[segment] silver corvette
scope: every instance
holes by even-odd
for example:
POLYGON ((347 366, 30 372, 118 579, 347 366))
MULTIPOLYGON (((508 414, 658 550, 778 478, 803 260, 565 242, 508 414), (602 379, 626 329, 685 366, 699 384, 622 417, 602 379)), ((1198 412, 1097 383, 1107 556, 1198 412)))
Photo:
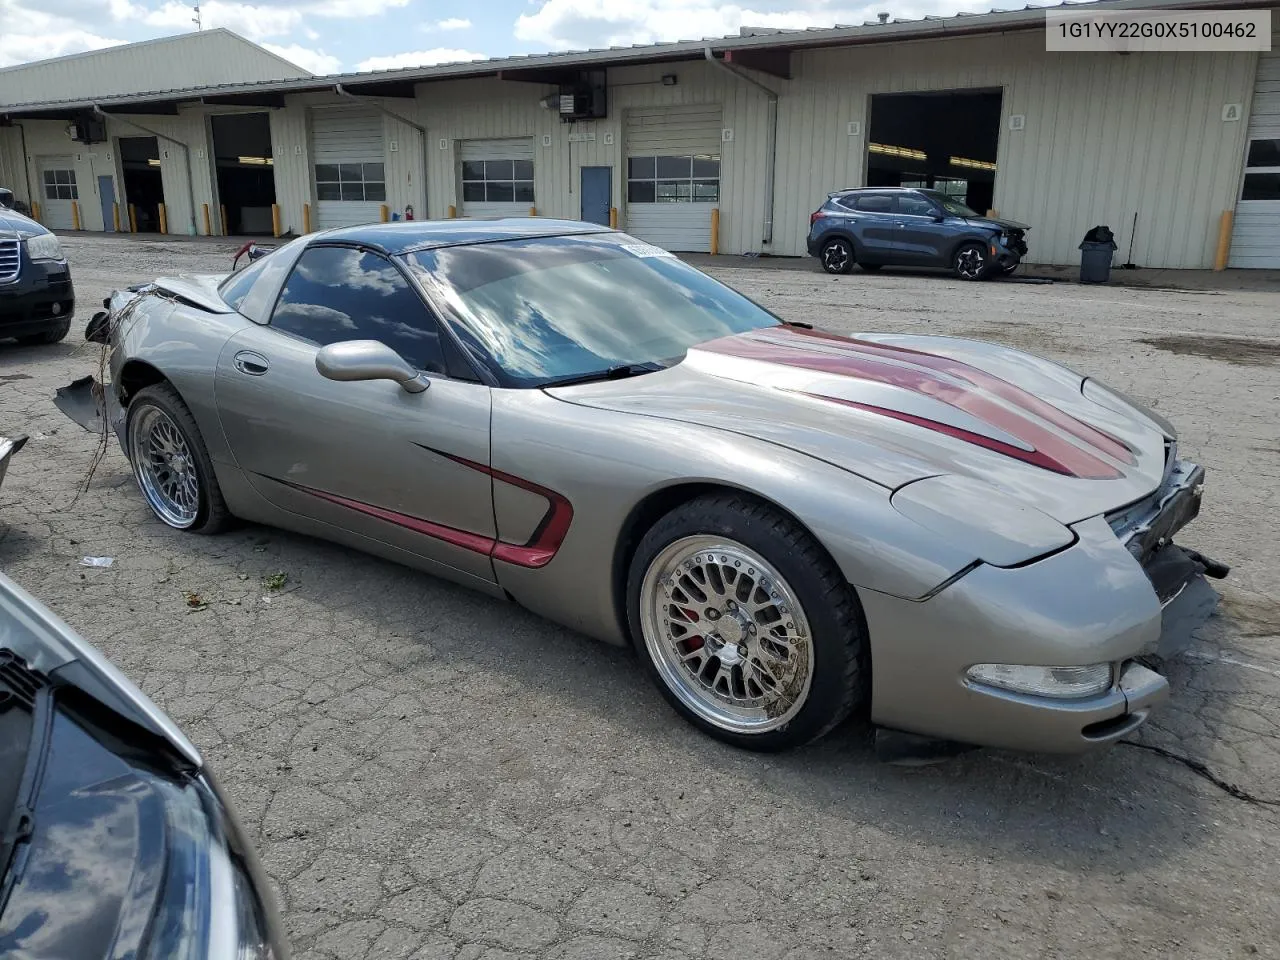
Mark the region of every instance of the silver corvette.
POLYGON ((855 712, 896 736, 1043 751, 1077 752, 1118 740, 1138 727, 1170 689, 1156 669, 1212 611, 1218 597, 1204 579, 1227 569, 1170 539, 1199 510, 1205 471, 1178 458, 1175 431, 1163 418, 1104 386, 1054 363, 1001 346, 952 338, 873 334, 844 337, 785 321, 662 250, 620 233, 579 223, 523 219, 401 223, 332 230, 294 240, 227 277, 168 278, 113 294, 85 335, 109 346, 110 385, 83 380, 60 392, 59 406, 86 426, 115 429, 154 515, 174 529, 215 534, 236 517, 315 535, 403 562, 506 599, 607 642, 635 645, 641 662, 676 710, 707 733, 743 747, 778 750, 817 738, 855 712))

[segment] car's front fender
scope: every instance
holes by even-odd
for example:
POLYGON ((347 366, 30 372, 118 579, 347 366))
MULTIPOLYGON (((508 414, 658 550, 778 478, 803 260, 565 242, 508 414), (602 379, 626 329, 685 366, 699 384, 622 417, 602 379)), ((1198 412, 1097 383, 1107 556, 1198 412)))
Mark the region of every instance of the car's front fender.
MULTIPOLYGON (((849 472, 790 449, 728 431, 661 418, 583 406, 530 390, 495 390, 492 420, 493 469, 537 484, 566 498, 574 512, 567 534, 551 561, 535 569, 494 559, 501 585, 524 605, 593 636, 617 642, 625 638, 619 619, 621 599, 613 576, 615 550, 637 505, 671 487, 707 485, 745 491, 794 516, 819 540, 850 583, 898 597, 921 598, 976 560, 965 547, 949 544, 892 508, 889 490, 849 472)), ((495 484, 495 511, 501 540, 523 541, 547 510, 546 501, 500 481, 495 484)))

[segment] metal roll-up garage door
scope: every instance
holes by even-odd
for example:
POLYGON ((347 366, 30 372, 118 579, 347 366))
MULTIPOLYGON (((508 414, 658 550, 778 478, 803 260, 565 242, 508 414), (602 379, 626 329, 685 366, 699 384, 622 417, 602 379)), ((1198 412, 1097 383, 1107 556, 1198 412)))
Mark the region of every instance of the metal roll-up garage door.
POLYGON ((357 108, 317 109, 311 111, 312 150, 316 203, 316 224, 319 229, 378 222, 386 198, 382 117, 378 112, 357 108))
POLYGON ((502 216, 527 216, 531 207, 536 205, 534 189, 534 149, 531 137, 501 139, 465 140, 461 142, 461 215, 471 217, 502 216))
POLYGON ((687 105, 629 110, 626 116, 627 194, 625 232, 670 250, 709 252, 711 211, 719 205, 720 178, 721 112, 720 105, 687 105))
POLYGON ((1280 19, 1273 24, 1272 52, 1260 53, 1248 131, 1245 165, 1234 222, 1229 267, 1280 269, 1280 19))

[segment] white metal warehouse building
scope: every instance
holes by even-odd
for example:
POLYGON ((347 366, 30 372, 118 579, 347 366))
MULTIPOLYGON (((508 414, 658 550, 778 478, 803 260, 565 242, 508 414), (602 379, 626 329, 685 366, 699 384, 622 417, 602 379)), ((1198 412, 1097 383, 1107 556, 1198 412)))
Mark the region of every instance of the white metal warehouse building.
MULTIPOLYGON (((1146 267, 1213 267, 1224 212, 1233 212, 1230 266, 1280 268, 1280 42, 1268 53, 1046 53, 1043 9, 800 31, 749 31, 734 37, 316 78, 222 30, 0 70, 0 179, 55 229, 155 229, 147 204, 160 208, 169 233, 295 233, 413 213, 417 217, 535 215, 598 220, 675 250, 803 256, 810 213, 839 188, 897 183, 931 186, 1030 226, 1030 262, 1076 263, 1080 238, 1094 224, 1110 224, 1122 258, 1146 267), (195 44, 174 60, 173 44, 195 44)), ((1123 0, 1099 7, 1177 7, 1123 0)))

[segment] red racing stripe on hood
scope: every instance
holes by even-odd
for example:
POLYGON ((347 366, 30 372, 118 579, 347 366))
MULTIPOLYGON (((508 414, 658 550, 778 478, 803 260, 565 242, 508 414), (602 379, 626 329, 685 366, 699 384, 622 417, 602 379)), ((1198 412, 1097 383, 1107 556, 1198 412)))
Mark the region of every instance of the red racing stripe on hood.
MULTIPOLYGON (((912 357, 879 358, 870 351, 862 352, 860 342, 838 338, 852 349, 832 351, 808 348, 800 337, 788 344, 783 337, 762 337, 749 334, 723 338, 700 345, 697 349, 747 359, 752 359, 890 385, 930 397, 976 417, 1034 448, 1029 451, 947 424, 879 406, 825 396, 820 398, 885 415, 970 442, 1058 473, 1089 479, 1116 479, 1122 474, 1102 459, 1060 437, 1033 420, 992 399, 983 392, 985 387, 965 377, 949 377, 912 357)), ((1011 384, 998 380, 1012 390, 1026 393, 1011 384)))
MULTIPOLYGON (((1049 422, 1087 444, 1127 464, 1137 463, 1131 448, 1122 441, 1089 424, 1083 422, 1021 388, 986 371, 945 355, 933 354, 906 347, 888 345, 846 337, 823 331, 800 328, 787 328, 786 333, 847 346, 852 351, 921 365, 964 380, 1018 406, 1024 410, 1049 422)), ((774 331, 760 331, 770 334, 774 331)))

